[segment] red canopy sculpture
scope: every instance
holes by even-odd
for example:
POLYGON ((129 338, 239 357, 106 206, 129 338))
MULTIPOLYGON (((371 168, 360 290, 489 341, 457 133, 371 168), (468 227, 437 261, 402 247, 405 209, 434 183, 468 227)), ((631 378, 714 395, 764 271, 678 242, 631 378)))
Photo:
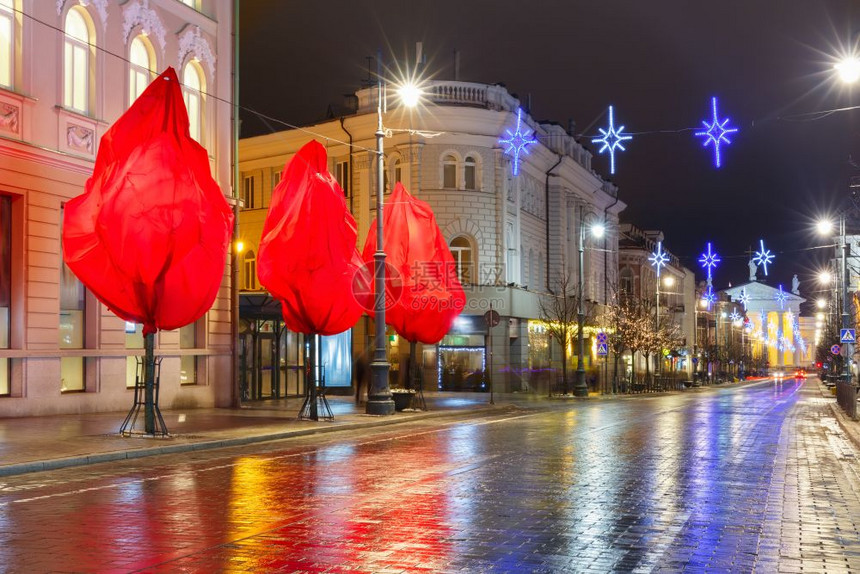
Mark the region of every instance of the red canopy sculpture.
MULTIPOLYGON (((384 206, 384 248, 386 255, 386 267, 394 268, 400 275, 400 282, 386 282, 386 322, 408 341, 432 344, 439 342, 450 329, 454 320, 464 308, 466 297, 457 275, 456 263, 428 204, 413 197, 401 183, 397 183, 394 190, 384 206)), ((366 240, 362 257, 368 265, 372 265, 376 244, 375 221, 366 240)))
POLYGON ((168 68, 144 92, 102 137, 92 177, 87 181, 85 192, 65 205, 62 237, 64 258, 76 276, 112 311, 122 319, 143 324, 145 336, 160 329, 173 330, 197 320, 211 307, 223 279, 228 243, 233 224, 233 214, 211 173, 207 151, 190 137, 188 116, 175 70, 168 68))
POLYGON ((333 335, 351 328, 364 311, 355 295, 370 293, 370 279, 356 248, 357 231, 355 221, 347 209, 343 191, 327 169, 326 151, 320 143, 311 141, 300 149, 286 167, 281 181, 273 191, 271 204, 265 222, 257 260, 259 281, 282 303, 282 312, 286 324, 291 330, 307 334, 333 335))

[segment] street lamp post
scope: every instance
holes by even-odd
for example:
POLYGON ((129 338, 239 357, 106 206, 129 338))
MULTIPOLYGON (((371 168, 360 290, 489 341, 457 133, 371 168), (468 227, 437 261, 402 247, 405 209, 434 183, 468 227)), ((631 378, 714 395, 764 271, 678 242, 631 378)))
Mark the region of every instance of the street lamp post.
MULTIPOLYGON (((845 216, 844 213, 840 215, 840 227, 839 231, 840 235, 841 267, 841 296, 842 300, 841 315, 841 326, 844 331, 850 327, 849 323, 848 302, 848 285, 849 279, 847 265, 847 246, 845 224, 845 216)), ((853 345, 847 342, 845 358, 843 362, 843 377, 845 382, 850 382, 852 376, 850 362, 853 355, 853 345)))
MULTIPOLYGON (((585 379, 584 356, 584 321, 585 317, 584 302, 584 257, 585 223, 582 205, 580 206, 578 248, 579 265, 578 272, 578 290, 577 295, 578 299, 577 316, 577 366, 573 392, 574 396, 583 397, 588 395, 588 389, 585 379)), ((594 236, 598 238, 602 237, 605 229, 603 225, 592 225, 591 231, 594 236)))
POLYGON ((376 248, 374 256, 374 309, 375 347, 371 366, 371 378, 366 413, 376 415, 389 415, 395 413, 395 408, 388 382, 390 367, 387 355, 385 311, 386 305, 385 280, 385 254, 383 242, 384 232, 383 218, 384 212, 384 142, 385 133, 383 126, 383 85, 381 71, 381 55, 377 56, 377 128, 376 133, 377 155, 376 248))
MULTIPOLYGON (((383 125, 383 116, 385 99, 381 65, 381 53, 377 55, 377 129, 375 133, 377 158, 376 236, 377 249, 374 255, 374 310, 375 346, 371 366, 371 377, 366 408, 366 413, 374 415, 389 415, 395 413, 395 407, 389 387, 389 377, 390 365, 387 354, 386 341, 386 324, 385 317, 386 311, 385 274, 384 227, 384 145, 385 129, 383 125)), ((399 87, 401 102, 409 107, 414 107, 420 99, 420 91, 415 83, 410 81, 399 87)))
MULTIPOLYGON (((839 219, 839 236, 838 245, 841 259, 838 280, 839 296, 837 302, 841 310, 841 329, 845 330, 850 328, 850 322, 848 308, 848 285, 849 281, 847 265, 847 244, 845 214, 841 213, 839 219)), ((843 364, 842 377, 845 382, 850 382, 852 377, 850 362, 853 355, 853 344, 846 342, 843 364)), ((829 234, 833 229, 833 223, 823 219, 817 226, 820 234, 829 234)))

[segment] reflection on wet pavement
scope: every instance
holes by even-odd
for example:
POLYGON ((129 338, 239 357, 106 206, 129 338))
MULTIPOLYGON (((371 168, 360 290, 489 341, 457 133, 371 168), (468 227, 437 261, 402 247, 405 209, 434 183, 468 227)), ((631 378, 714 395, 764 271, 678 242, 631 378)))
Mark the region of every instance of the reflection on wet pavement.
POLYGON ((279 443, 280 450, 195 460, 155 459, 140 463, 136 470, 117 473, 102 464, 105 476, 80 480, 95 468, 57 473, 38 487, 5 490, 0 503, 0 565, 11 571, 72 571, 223 572, 536 572, 669 571, 759 572, 842 571, 860 568, 860 534, 855 523, 860 513, 860 490, 854 449, 842 438, 818 390, 791 381, 683 395, 575 403, 540 411, 521 411, 453 424, 437 421, 405 428, 347 434, 333 444, 279 443))

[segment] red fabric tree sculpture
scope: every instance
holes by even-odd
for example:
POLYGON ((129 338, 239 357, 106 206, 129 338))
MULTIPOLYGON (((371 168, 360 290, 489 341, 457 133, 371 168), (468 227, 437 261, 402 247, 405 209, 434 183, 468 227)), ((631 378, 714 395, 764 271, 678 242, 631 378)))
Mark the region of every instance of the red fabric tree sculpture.
POLYGON ((261 284, 282 303, 284 322, 291 330, 307 334, 333 335, 351 328, 364 311, 358 299, 370 293, 370 279, 356 248, 357 231, 355 221, 347 209, 343 191, 327 169, 327 158, 324 146, 312 140, 300 149, 286 167, 282 178, 272 195, 272 200, 264 225, 258 256, 258 276, 261 284))
POLYGON ((233 214, 218 185, 211 176, 208 155, 205 149, 190 137, 188 118, 176 72, 168 67, 102 137, 92 177, 86 182, 86 192, 65 204, 63 227, 63 256, 74 274, 112 311, 122 319, 142 324, 145 336, 160 329, 173 330, 199 319, 212 305, 224 275, 226 255, 233 222, 233 214))
MULTIPOLYGON (((384 248, 386 255, 386 267, 400 275, 398 279, 386 280, 386 323, 392 326, 399 335, 413 343, 435 344, 442 339, 465 306, 466 297, 457 275, 456 263, 428 204, 413 197, 401 183, 397 183, 394 190, 384 206, 384 248)), ((376 248, 375 219, 363 250, 363 259, 370 267, 376 248)))
POLYGON ((188 118, 176 72, 170 67, 158 77, 102 137, 93 172, 83 194, 70 200, 65 206, 62 238, 64 259, 76 276, 113 312, 124 320, 142 323, 145 337, 146 433, 155 433, 153 391, 154 368, 153 335, 159 329, 173 330, 197 320, 211 307, 223 279, 228 244, 233 224, 233 214, 211 173, 207 151, 190 137, 188 118))
MULTIPOLYGON (((282 179, 274 191, 264 225, 258 256, 258 276, 260 281, 281 303, 285 323, 291 330, 309 335, 312 348, 316 346, 318 335, 331 335, 343 332, 355 324, 364 311, 359 299, 370 295, 370 279, 356 248, 357 231, 355 221, 347 209, 343 191, 327 169, 327 158, 324 146, 312 140, 300 149, 285 168, 282 179)), ((298 418, 318 419, 318 398, 324 410, 324 418, 333 418, 324 394, 317 394, 319 366, 312 363, 316 354, 312 349, 306 360, 307 371, 312 377, 306 382, 308 392, 298 418)))

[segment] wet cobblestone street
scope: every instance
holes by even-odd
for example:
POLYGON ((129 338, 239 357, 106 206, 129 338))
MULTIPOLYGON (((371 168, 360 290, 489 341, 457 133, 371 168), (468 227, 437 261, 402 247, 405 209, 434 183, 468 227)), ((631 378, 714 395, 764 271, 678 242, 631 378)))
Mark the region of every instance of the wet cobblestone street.
POLYGON ((843 436, 816 384, 790 381, 672 395, 566 403, 549 401, 542 409, 511 408, 503 414, 417 422, 376 430, 352 431, 232 449, 161 457, 5 478, 0 486, 0 570, 11 572, 450 572, 860 572, 860 485, 855 449, 843 436))

